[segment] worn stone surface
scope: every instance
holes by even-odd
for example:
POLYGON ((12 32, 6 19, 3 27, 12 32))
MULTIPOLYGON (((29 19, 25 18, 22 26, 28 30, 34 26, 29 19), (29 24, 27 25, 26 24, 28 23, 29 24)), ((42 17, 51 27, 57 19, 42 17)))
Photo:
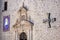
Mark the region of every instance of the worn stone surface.
MULTIPOLYGON (((16 39, 14 30, 13 27, 14 23, 15 25, 16 19, 18 19, 18 14, 17 16, 18 11, 22 6, 23 5, 23 1, 24 1, 24 5, 28 8, 28 13, 27 11, 28 16, 31 16, 31 20, 34 24, 33 29, 33 40, 60 40, 60 0, 24 0, 26 1, 22 0, 3 0, 2 3, 2 8, 3 10, 3 5, 4 1, 7 1, 8 3, 8 10, 3 12, 2 13, 2 18, 1 22, 2 20, 1 26, 2 36, 2 40, 16 40, 15 37, 16 39), (6 15, 10 15, 10 31, 4 32, 3 31, 3 16, 8 16, 6 15), (43 19, 47 19, 48 17, 47 13, 51 13, 51 18, 56 18, 56 22, 52 23, 51 21, 51 28, 47 28, 49 27, 48 22, 47 23, 43 23, 43 19)), ((31 35, 28 35, 28 39, 29 37, 31 35)), ((30 38, 29 40, 31 40, 30 38)), ((17 37, 17 39, 18 39, 18 38, 17 37)))

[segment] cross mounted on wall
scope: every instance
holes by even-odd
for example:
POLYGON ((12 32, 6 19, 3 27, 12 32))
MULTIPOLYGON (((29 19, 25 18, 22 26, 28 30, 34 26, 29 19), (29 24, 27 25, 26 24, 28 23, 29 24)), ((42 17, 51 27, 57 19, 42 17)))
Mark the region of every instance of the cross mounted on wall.
POLYGON ((51 28, 51 22, 55 22, 56 20, 56 18, 52 18, 52 20, 50 17, 51 13, 48 13, 48 19, 43 19, 43 23, 44 23, 48 22, 49 26, 48 28, 51 28))

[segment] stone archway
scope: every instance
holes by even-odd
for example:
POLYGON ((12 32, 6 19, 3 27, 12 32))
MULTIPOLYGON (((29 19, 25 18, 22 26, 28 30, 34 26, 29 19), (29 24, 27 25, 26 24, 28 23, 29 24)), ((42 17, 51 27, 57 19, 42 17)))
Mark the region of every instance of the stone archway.
POLYGON ((20 35, 19 40, 27 40, 27 36, 25 32, 22 32, 20 35))

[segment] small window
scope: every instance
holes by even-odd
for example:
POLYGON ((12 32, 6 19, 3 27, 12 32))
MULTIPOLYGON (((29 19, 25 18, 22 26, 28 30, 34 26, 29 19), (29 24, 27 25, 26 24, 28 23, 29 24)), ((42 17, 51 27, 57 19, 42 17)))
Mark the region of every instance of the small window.
POLYGON ((56 21, 56 18, 54 18, 54 21, 56 21))
POLYGON ((4 11, 8 10, 7 9, 7 2, 5 2, 4 5, 4 11))

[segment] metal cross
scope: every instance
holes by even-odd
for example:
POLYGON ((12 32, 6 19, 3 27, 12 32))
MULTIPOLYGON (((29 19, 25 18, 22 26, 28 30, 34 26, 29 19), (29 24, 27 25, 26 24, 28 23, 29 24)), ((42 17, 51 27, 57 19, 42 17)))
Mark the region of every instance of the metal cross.
POLYGON ((44 19, 46 20, 43 19, 43 24, 44 23, 48 22, 49 26, 48 28, 51 28, 51 24, 49 23, 57 21, 56 20, 56 18, 52 18, 52 20, 50 17, 51 13, 48 13, 48 19, 44 19))

